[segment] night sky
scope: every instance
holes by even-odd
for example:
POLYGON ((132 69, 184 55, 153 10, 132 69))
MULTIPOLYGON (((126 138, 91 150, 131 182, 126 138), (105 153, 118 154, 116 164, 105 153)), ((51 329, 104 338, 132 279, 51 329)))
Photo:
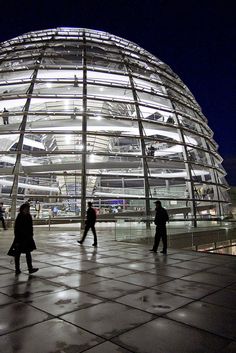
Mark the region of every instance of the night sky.
POLYGON ((201 107, 210 127, 214 132, 214 139, 219 145, 219 152, 224 160, 223 164, 228 174, 226 178, 230 185, 236 186, 236 101, 235 97, 236 89, 236 2, 232 0, 104 0, 46 1, 42 0, 14 0, 1 3, 0 34, 0 42, 30 31, 60 27, 80 27, 106 31, 136 43, 156 56, 169 65, 188 87, 201 107))

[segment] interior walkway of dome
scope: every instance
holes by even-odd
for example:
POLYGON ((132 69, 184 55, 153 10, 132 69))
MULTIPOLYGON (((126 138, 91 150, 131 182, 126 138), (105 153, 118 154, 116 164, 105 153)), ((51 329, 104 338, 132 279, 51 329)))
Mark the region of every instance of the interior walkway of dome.
POLYGON ((91 353, 231 353, 236 352, 236 256, 222 255, 168 248, 168 255, 149 253, 152 244, 139 244, 115 241, 115 232, 111 228, 99 226, 97 230, 98 236, 98 248, 92 247, 92 237, 89 233, 82 247, 77 242, 80 237, 80 231, 75 228, 68 229, 55 225, 51 231, 42 227, 35 227, 35 238, 37 250, 32 253, 33 265, 40 270, 33 275, 29 275, 23 254, 20 275, 15 276, 14 265, 6 254, 11 244, 13 235, 11 230, 0 230, 0 351, 6 353, 54 353, 63 352, 78 353, 82 352, 91 353))

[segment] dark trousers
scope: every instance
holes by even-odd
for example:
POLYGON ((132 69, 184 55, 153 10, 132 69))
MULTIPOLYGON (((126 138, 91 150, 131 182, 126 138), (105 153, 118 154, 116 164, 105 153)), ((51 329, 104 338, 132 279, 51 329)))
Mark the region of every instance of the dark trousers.
POLYGON ((6 229, 6 227, 4 217, 1 217, 0 219, 2 223, 3 229, 7 230, 6 229))
POLYGON ((93 232, 94 239, 94 243, 96 246, 97 242, 97 237, 95 228, 95 224, 86 224, 85 227, 84 233, 82 238, 81 241, 81 242, 85 242, 84 241, 89 230, 91 227, 92 234, 93 232))
POLYGON ((162 239, 163 245, 163 251, 166 252, 167 250, 167 235, 166 226, 158 227, 157 225, 156 229, 155 238, 153 248, 153 250, 157 251, 161 238, 162 239))
MULTIPOLYGON (((26 252, 25 255, 26 255, 26 259, 28 268, 28 270, 32 269, 32 259, 31 254, 30 252, 26 252)), ((20 270, 20 257, 21 253, 20 253, 16 255, 15 258, 15 269, 16 271, 20 270)))

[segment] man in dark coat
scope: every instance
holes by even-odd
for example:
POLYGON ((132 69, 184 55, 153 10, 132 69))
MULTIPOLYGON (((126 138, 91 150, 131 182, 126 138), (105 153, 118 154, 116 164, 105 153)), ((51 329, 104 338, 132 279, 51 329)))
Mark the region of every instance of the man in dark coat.
POLYGON ((91 245, 96 246, 97 246, 97 237, 95 228, 96 218, 96 212, 94 208, 92 206, 92 202, 88 202, 87 216, 84 233, 82 239, 77 242, 81 244, 83 243, 88 232, 90 228, 91 228, 94 238, 94 243, 91 245))
POLYGON ((26 204, 21 205, 19 214, 17 216, 14 227, 14 233, 15 237, 11 247, 7 255, 15 257, 15 271, 16 275, 21 274, 20 265, 20 257, 21 253, 26 253, 26 259, 29 273, 33 273, 39 270, 37 268, 33 268, 32 263, 31 252, 36 249, 36 246, 33 237, 33 226, 32 217, 30 213, 30 207, 28 203, 24 203, 26 204))
POLYGON ((154 242, 153 247, 150 251, 155 252, 156 254, 161 239, 162 239, 163 245, 163 249, 160 253, 167 254, 167 239, 166 222, 169 221, 169 217, 167 212, 165 208, 162 207, 161 202, 159 200, 155 202, 156 206, 156 213, 154 223, 155 221, 156 229, 155 238, 154 242))

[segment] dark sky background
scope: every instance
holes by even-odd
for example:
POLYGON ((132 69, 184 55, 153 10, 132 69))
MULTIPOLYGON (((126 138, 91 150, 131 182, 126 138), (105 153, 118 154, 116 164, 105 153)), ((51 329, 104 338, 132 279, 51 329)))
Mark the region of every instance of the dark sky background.
POLYGON ((136 43, 168 64, 189 88, 202 108, 204 114, 207 118, 209 126, 214 132, 214 139, 219 145, 219 152, 224 159, 223 165, 228 173, 227 180, 230 185, 236 185, 236 89, 236 0, 230 0, 93 0, 75 1, 15 0, 1 3, 0 26, 0 42, 30 31, 59 27, 81 27, 106 31, 136 43))

